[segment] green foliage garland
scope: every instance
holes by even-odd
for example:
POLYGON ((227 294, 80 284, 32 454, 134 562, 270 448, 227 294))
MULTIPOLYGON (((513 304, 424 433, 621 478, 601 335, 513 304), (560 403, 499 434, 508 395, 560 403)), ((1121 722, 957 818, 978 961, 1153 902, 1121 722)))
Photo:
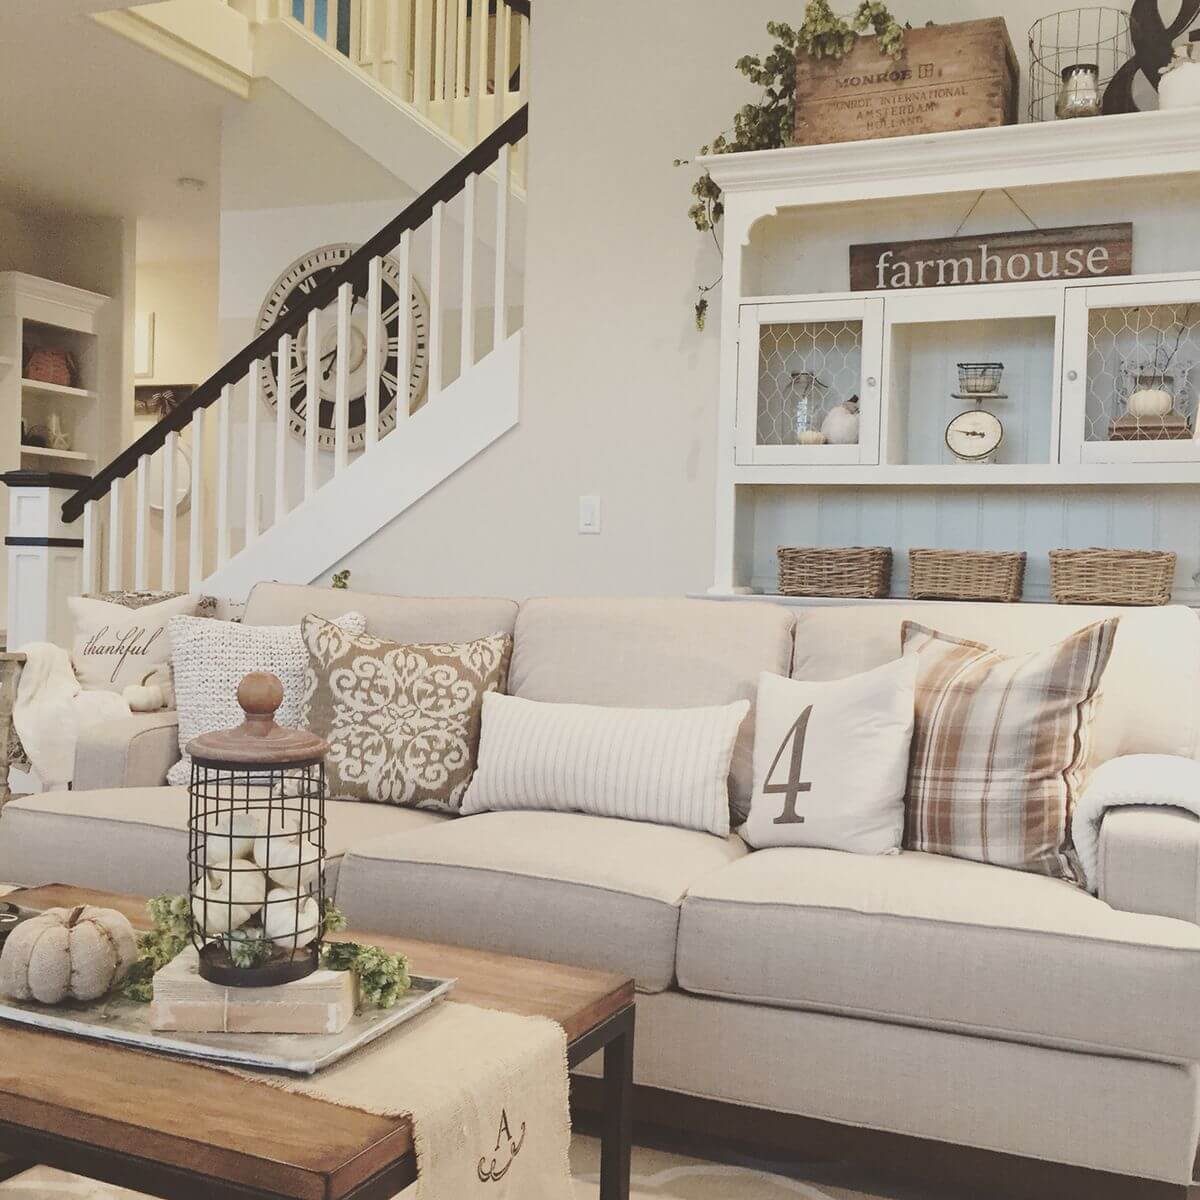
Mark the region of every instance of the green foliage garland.
MULTIPOLYGON (((187 896, 162 895, 149 901, 146 906, 154 927, 138 937, 139 958, 130 970, 122 987, 122 994, 131 1001, 148 1004, 153 998, 153 974, 169 963, 191 943, 193 919, 187 896)), ((384 1009, 392 1008, 412 985, 406 955, 389 953, 375 946, 345 941, 324 944, 320 964, 327 969, 352 971, 358 979, 360 997, 364 1005, 384 1009)), ((230 936, 228 941, 230 956, 238 967, 246 968, 258 965, 270 958, 272 944, 259 936, 230 936)), ((325 933, 338 932, 346 927, 345 918, 331 901, 327 901, 322 915, 325 933)))
MULTIPOLYGON (((719 134, 710 145, 701 146, 699 155, 742 152, 778 148, 788 144, 795 125, 795 63, 800 52, 814 58, 841 59, 853 49, 859 35, 873 30, 881 51, 896 59, 903 53, 904 31, 881 0, 861 0, 853 16, 847 19, 832 12, 828 0, 808 0, 802 25, 797 29, 783 22, 768 22, 767 31, 776 44, 765 57, 747 55, 737 60, 736 69, 764 91, 759 101, 742 106, 734 115, 732 132, 719 134)), ((699 232, 711 234, 720 254, 721 248, 715 230, 724 213, 721 190, 706 170, 694 182, 688 216, 699 232)), ((720 278, 700 288, 695 310, 697 328, 703 331, 709 305, 708 294, 720 284, 720 278)), ((685 165, 691 160, 676 160, 675 166, 685 165)))

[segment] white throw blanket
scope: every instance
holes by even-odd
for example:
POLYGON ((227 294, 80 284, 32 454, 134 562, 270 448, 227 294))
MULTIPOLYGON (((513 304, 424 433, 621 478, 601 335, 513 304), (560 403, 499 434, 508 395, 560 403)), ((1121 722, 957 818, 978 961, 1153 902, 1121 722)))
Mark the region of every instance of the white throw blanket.
POLYGON ((76 742, 80 731, 92 724, 131 715, 129 705, 115 692, 83 690, 76 679, 68 652, 51 643, 31 643, 19 648, 27 657, 20 675, 12 719, 25 751, 41 782, 48 789, 64 787, 73 780, 76 742))
POLYGON ((1180 756, 1157 754, 1134 754, 1111 759, 1096 769, 1074 811, 1072 828, 1074 844, 1085 874, 1088 889, 1096 893, 1099 883, 1099 845, 1101 827, 1106 811, 1123 806, 1159 806, 1180 808, 1200 817, 1200 762, 1180 756))

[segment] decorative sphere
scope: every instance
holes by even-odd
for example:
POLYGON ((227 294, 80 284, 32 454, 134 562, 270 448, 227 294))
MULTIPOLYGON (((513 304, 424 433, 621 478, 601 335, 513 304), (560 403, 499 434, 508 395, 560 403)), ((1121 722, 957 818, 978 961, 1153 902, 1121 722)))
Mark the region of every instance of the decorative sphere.
POLYGON ((237 700, 243 711, 249 715, 269 716, 276 712, 282 703, 284 696, 283 685, 277 676, 268 672, 250 672, 242 679, 237 692, 237 700))

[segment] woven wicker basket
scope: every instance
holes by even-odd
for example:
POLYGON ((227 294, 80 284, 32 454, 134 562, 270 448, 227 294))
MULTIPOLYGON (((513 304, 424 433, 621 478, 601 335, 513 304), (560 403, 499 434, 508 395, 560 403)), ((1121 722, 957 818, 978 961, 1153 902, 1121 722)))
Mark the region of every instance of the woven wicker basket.
POLYGON ((887 597, 890 591, 892 552, 888 547, 856 547, 834 548, 802 547, 781 547, 777 550, 779 574, 779 590, 782 595, 875 598, 887 597))
POLYGON ((1054 550, 1049 553, 1051 594, 1059 604, 1106 604, 1140 606, 1165 605, 1171 600, 1176 564, 1176 553, 1164 551, 1144 551, 1093 548, 1080 550, 1054 550))
POLYGON ((997 552, 914 549, 909 552, 910 569, 909 594, 912 599, 936 599, 978 601, 1017 602, 1022 594, 1026 558, 1025 552, 997 552))

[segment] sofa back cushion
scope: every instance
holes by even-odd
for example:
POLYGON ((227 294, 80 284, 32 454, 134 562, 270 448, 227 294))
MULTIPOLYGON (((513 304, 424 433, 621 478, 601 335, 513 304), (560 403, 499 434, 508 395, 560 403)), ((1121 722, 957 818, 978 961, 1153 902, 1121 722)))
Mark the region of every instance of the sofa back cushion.
MULTIPOLYGON (((522 604, 517 620, 509 687, 510 694, 537 701, 644 708, 685 708, 724 705, 743 699, 754 702, 760 672, 787 674, 791 653, 792 613, 774 604, 726 602, 670 598, 532 599, 522 604)), ((730 799, 734 824, 741 824, 748 812, 752 787, 753 708, 739 730, 731 772, 730 799)))
POLYGON ((435 598, 392 596, 309 586, 264 582, 255 585, 246 606, 243 623, 253 625, 299 624, 305 615, 314 614, 331 620, 350 610, 365 616, 368 634, 400 642, 465 642, 513 631, 518 608, 515 601, 498 598, 435 598))
POLYGON ((839 678, 875 667, 900 656, 902 622, 910 620, 956 637, 981 642, 1009 656, 1042 650, 1087 626, 1114 616, 1120 617, 1114 648, 1104 677, 1093 726, 1092 766, 1122 754, 1145 752, 1200 757, 1200 618, 1186 607, 1126 608, 1040 604, 884 604, 803 609, 797 614, 792 677, 811 680, 839 678))

